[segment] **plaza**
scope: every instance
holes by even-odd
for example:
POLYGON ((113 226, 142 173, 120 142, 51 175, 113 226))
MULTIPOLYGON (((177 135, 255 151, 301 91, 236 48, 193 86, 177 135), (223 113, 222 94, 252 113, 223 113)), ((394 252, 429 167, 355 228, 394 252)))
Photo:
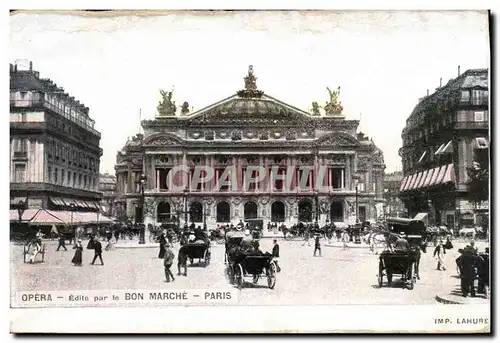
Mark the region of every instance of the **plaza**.
MULTIPOLYGON (((465 242, 454 241, 454 248, 447 251, 445 259, 447 271, 436 271, 436 262, 432 255, 434 249, 431 245, 422 255, 420 263, 420 277, 413 290, 405 289, 396 277, 392 287, 387 287, 386 278, 381 289, 377 284, 378 255, 370 251, 367 246, 351 244, 345 250, 333 240, 331 244, 322 239, 322 257, 313 257, 314 243, 303 245, 303 240, 285 241, 278 237, 281 251, 280 264, 282 271, 278 273, 275 289, 269 289, 264 279, 253 285, 249 278, 241 290, 230 284, 225 274, 224 253, 224 244, 211 244, 212 257, 210 265, 206 267, 195 265, 188 267, 188 277, 176 276, 175 282, 166 283, 163 268, 163 260, 157 258, 159 247, 140 247, 135 240, 125 247, 103 252, 104 266, 89 264, 93 257, 93 250, 83 249, 84 265, 77 268, 70 263, 74 252, 68 244, 68 251, 56 251, 57 241, 45 241, 47 252, 44 263, 28 264, 23 263, 23 246, 11 244, 11 292, 18 291, 70 290, 77 291, 108 290, 131 290, 146 289, 158 291, 202 289, 233 289, 238 295, 237 305, 344 305, 348 304, 367 305, 428 305, 437 304, 436 296, 453 292, 460 284, 456 269, 455 260, 458 256, 458 248, 465 246, 465 242)), ((272 250, 272 238, 262 238, 261 250, 265 252, 272 250)), ((476 244, 481 252, 488 243, 480 242, 476 244)), ((176 259, 171 270, 177 275, 176 259)), ((180 244, 175 244, 173 249, 176 256, 180 244)), ((476 299, 487 303, 483 298, 476 299)))

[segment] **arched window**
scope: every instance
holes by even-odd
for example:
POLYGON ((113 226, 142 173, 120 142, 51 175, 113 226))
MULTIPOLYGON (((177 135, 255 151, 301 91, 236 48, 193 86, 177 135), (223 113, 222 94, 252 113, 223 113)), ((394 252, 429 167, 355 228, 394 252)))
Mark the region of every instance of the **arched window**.
POLYGON ((312 205, 311 201, 307 200, 303 200, 299 202, 298 207, 298 220, 301 222, 312 222, 312 205))
POLYGON ((283 202, 279 201, 275 201, 271 206, 271 221, 276 223, 279 222, 284 222, 285 220, 285 205, 283 202))
POLYGON ((160 202, 157 207, 157 222, 163 223, 161 222, 167 222, 170 218, 171 207, 169 203, 167 202, 160 202))
POLYGON ((216 218, 217 222, 230 222, 230 207, 229 203, 225 201, 222 201, 217 204, 216 214, 216 218))
POLYGON ((190 216, 190 222, 203 222, 203 204, 197 201, 195 201, 190 204, 190 208, 189 212, 190 216))
POLYGON ((246 220, 250 219, 254 219, 258 217, 258 207, 256 203, 252 201, 248 201, 244 206, 244 219, 246 220))
POLYGON ((330 204, 330 221, 333 222, 343 222, 344 220, 344 207, 342 202, 340 201, 335 201, 330 204))

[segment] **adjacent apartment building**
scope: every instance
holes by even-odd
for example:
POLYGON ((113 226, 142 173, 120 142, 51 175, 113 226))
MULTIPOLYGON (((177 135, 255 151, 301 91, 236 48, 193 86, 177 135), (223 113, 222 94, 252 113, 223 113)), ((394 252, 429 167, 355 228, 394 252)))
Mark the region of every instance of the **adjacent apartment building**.
POLYGON ((404 176, 400 186, 401 196, 411 216, 419 212, 428 212, 431 221, 438 225, 444 225, 455 230, 463 226, 481 225, 488 226, 489 201, 484 201, 479 204, 470 201, 468 185, 469 179, 468 170, 475 161, 486 161, 482 166, 488 168, 489 144, 489 84, 488 69, 472 69, 465 72, 441 87, 437 88, 435 92, 421 99, 407 120, 402 133, 403 145, 399 152, 402 157, 404 176))
POLYGON ((40 78, 39 72, 34 70, 32 62, 20 61, 10 65, 10 187, 11 209, 23 208, 83 211, 98 211, 102 195, 98 190, 100 158, 103 150, 99 147, 101 135, 94 128, 94 121, 89 115, 89 108, 67 93, 50 79, 40 78))

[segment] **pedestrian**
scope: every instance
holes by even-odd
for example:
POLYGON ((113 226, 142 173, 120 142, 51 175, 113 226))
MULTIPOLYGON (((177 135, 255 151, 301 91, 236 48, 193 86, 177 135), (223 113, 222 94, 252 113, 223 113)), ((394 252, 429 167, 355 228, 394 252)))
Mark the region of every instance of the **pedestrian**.
POLYGON ((273 250, 272 248, 273 261, 275 262, 277 269, 278 274, 281 270, 280 266, 279 265, 280 249, 279 244, 278 244, 276 239, 274 239, 273 242, 273 250))
POLYGON ((315 245, 314 252, 313 256, 316 256, 316 252, 319 251, 319 255, 320 257, 322 256, 321 251, 320 237, 321 236, 317 235, 315 237, 315 245))
POLYGON ((56 250, 57 251, 59 251, 60 248, 64 248, 65 251, 67 251, 67 249, 65 245, 65 236, 64 238, 63 234, 59 234, 58 242, 59 242, 58 246, 56 250))
POLYGON ((344 230, 342 234, 341 233, 341 237, 343 244, 343 249, 347 249, 349 248, 348 246, 349 238, 350 240, 347 230, 344 230))
POLYGON ((473 297, 475 297, 475 292, 474 281, 475 277, 476 257, 470 249, 465 249, 461 250, 460 249, 461 255, 456 259, 456 263, 460 270, 461 286, 462 295, 466 298, 469 294, 473 297))
POLYGON ((101 265, 104 265, 102 257, 102 246, 98 239, 96 238, 94 238, 93 248, 94 250, 94 257, 92 262, 91 263, 93 266, 95 262, 97 258, 98 256, 101 262, 101 265))
POLYGON ((433 258, 434 256, 437 260, 437 270, 446 270, 444 262, 444 255, 446 254, 446 250, 445 248, 442 240, 440 240, 434 251, 433 258))
POLYGON ((310 246, 309 235, 309 228, 306 228, 304 234, 304 241, 302 245, 303 246, 307 243, 308 246, 310 246))
POLYGON ((117 243, 119 239, 120 234, 121 233, 117 230, 114 231, 115 243, 117 243))
POLYGON ((79 239, 78 240, 76 243, 73 247, 74 250, 75 248, 75 253, 72 260, 70 261, 76 266, 81 266, 82 264, 82 256, 83 248, 82 241, 83 240, 79 239))
POLYGON ((159 238, 159 245, 160 243, 159 249, 160 247, 159 251, 158 258, 162 259, 164 258, 165 250, 165 246, 167 243, 167 241, 164 233, 162 232, 159 238))
POLYGON ((164 269, 166 280, 166 282, 170 282, 170 278, 172 278, 172 281, 176 281, 170 269, 173 263, 175 256, 168 243, 165 244, 164 265, 164 269))
POLYGON ((479 261, 477 270, 478 278, 478 293, 483 294, 489 299, 489 249, 487 246, 484 253, 479 254, 479 261))
POLYGON ((36 239, 33 239, 29 245, 29 249, 27 250, 31 251, 29 259, 29 262, 30 264, 35 263, 36 259, 36 257, 40 251, 41 249, 41 244, 39 239, 35 238, 36 239))
POLYGON ((176 275, 181 275, 187 276, 187 260, 188 258, 187 253, 187 249, 189 249, 185 246, 181 246, 178 252, 178 261, 177 265, 178 269, 178 274, 176 275), (181 268, 185 269, 183 275, 181 272, 181 268))

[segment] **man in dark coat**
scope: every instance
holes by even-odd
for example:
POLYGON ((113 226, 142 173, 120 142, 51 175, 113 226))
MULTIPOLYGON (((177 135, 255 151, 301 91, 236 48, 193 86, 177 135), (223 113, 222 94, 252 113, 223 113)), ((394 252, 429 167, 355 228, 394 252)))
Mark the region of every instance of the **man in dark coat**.
POLYGON ((92 262, 91 263, 93 266, 95 262, 97 258, 98 256, 101 262, 101 265, 104 265, 102 257, 102 246, 98 239, 96 238, 94 238, 93 246, 94 252, 94 257, 92 262))
POLYGON ((475 272, 476 274, 475 268, 477 264, 477 257, 474 253, 472 249, 465 249, 461 251, 461 255, 456 260, 457 265, 460 269, 461 287, 462 295, 466 298, 469 294, 473 297, 475 297, 475 289, 474 284, 475 272))
POLYGON ((315 245, 314 252, 313 256, 316 256, 316 252, 319 251, 319 256, 321 257, 322 253, 321 255, 321 250, 320 237, 321 236, 317 235, 315 237, 315 245))
POLYGON ((59 244, 56 250, 57 251, 59 251, 60 248, 64 248, 65 251, 67 251, 67 249, 65 245, 65 238, 63 234, 61 232, 58 239, 59 243, 59 244))
POLYGON ((114 234, 116 244, 117 243, 119 239, 120 233, 119 231, 115 229, 114 234))
POLYGON ((477 270, 478 276, 478 293, 487 295, 488 297, 487 287, 489 287, 489 248, 485 248, 485 252, 480 254, 479 255, 479 261, 477 270))
POLYGON ((163 232, 162 232, 159 238, 160 249, 159 250, 158 258, 162 259, 164 258, 165 250, 165 246, 167 242, 167 241, 163 232))

